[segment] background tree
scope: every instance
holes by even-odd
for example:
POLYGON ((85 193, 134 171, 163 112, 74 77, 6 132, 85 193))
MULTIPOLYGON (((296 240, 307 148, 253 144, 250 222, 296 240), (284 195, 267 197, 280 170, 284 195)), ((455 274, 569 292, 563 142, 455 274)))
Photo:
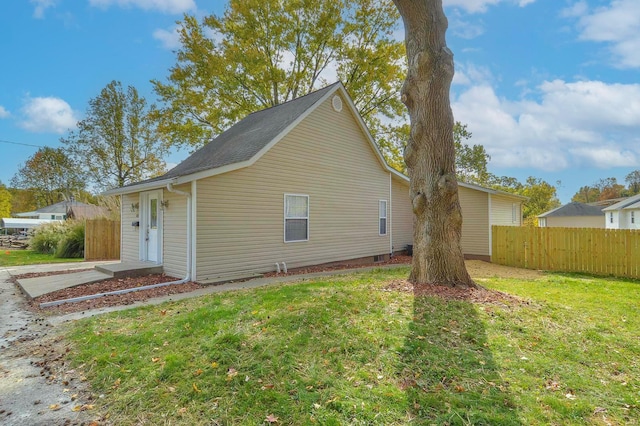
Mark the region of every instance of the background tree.
POLYGON ((441 0, 426 1, 394 0, 404 22, 408 65, 407 76, 402 89, 402 100, 409 112, 411 127, 410 135, 404 155, 410 180, 410 196, 415 217, 414 236, 414 253, 410 280, 415 283, 435 283, 450 286, 477 287, 466 270, 461 245, 462 218, 455 172, 455 146, 453 138, 453 117, 449 100, 450 87, 454 72, 453 55, 446 45, 445 36, 447 24, 441 0))
POLYGON ((600 195, 600 190, 595 187, 586 185, 581 187, 572 198, 571 201, 575 202, 588 203, 592 203, 598 200, 600 195))
POLYGON ((469 145, 464 143, 465 140, 469 140, 472 135, 467 129, 467 125, 456 121, 453 128, 453 134, 455 150, 456 175, 458 180, 469 183, 481 185, 487 185, 489 181, 490 177, 487 167, 490 157, 482 145, 469 145))
POLYGON ((0 218, 4 218, 11 217, 11 209, 12 195, 3 183, 0 180, 0 218))
POLYGON ((42 147, 21 166, 11 181, 12 187, 30 191, 29 195, 33 196, 36 208, 47 206, 63 200, 70 199, 76 193, 85 189, 85 178, 82 172, 62 148, 42 147))
POLYGON ((634 195, 640 193, 640 170, 635 170, 626 175, 625 180, 629 194, 630 195, 634 195))
POLYGON ((159 130, 168 145, 192 148, 199 147, 251 112, 276 105, 306 94, 336 78, 342 81, 386 157, 393 165, 400 157, 401 123, 395 123, 405 112, 398 98, 404 72, 402 60, 405 48, 391 36, 399 18, 397 11, 388 0, 230 0, 223 16, 206 16, 201 23, 194 17, 187 15, 179 24, 181 46, 176 53, 177 63, 171 69, 166 82, 152 81, 156 92, 165 106, 153 115, 159 124, 159 130))
POLYGON ((139 95, 135 87, 129 86, 124 90, 120 82, 114 80, 101 90, 100 95, 90 100, 85 119, 77 122, 77 131, 71 132, 67 138, 61 139, 78 164, 86 170, 91 181, 97 189, 104 190, 132 183, 161 174, 165 169, 165 164, 162 158, 167 151, 158 138, 155 124, 148 116, 155 109, 148 106, 146 100, 139 95))
POLYGON ((600 201, 618 198, 627 195, 623 193, 626 187, 617 183, 617 179, 614 177, 610 177, 608 178, 602 178, 597 181, 593 186, 598 189, 599 192, 598 201, 600 201))

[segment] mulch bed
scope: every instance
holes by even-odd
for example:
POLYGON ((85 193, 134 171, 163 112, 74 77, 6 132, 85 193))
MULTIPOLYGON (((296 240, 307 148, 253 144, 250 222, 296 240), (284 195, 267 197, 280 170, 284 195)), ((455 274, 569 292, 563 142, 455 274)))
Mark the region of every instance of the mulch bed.
POLYGON ((29 304, 32 310, 48 314, 61 314, 122 305, 129 305, 139 301, 144 301, 151 298, 194 291, 203 287, 195 282, 187 282, 182 284, 165 286, 146 290, 141 290, 118 295, 105 296, 80 302, 67 303, 46 308, 39 308, 41 303, 120 290, 140 287, 173 281, 177 279, 163 274, 152 274, 146 276, 118 279, 114 279, 72 287, 43 295, 32 300, 29 304))
POLYGON ((478 288, 449 287, 431 284, 414 284, 406 280, 394 280, 382 289, 385 291, 398 291, 402 292, 413 293, 415 297, 422 297, 426 296, 433 297, 438 297, 445 300, 452 300, 465 301, 483 304, 495 304, 518 305, 525 303, 523 300, 511 295, 494 290, 487 289, 482 287, 478 288))
POLYGON ((94 268, 86 268, 82 269, 70 269, 65 271, 47 272, 37 272, 27 273, 16 275, 13 277, 18 280, 23 279, 36 278, 46 276, 57 275, 61 275, 74 273, 90 271, 94 270, 94 268))

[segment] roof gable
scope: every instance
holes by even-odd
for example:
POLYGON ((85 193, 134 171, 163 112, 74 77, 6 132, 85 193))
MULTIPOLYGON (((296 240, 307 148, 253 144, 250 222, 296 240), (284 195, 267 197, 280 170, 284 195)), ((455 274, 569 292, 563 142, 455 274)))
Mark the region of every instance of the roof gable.
POLYGON ((640 194, 638 194, 631 197, 629 197, 619 202, 604 208, 603 211, 612 211, 621 210, 634 204, 640 201, 640 194))

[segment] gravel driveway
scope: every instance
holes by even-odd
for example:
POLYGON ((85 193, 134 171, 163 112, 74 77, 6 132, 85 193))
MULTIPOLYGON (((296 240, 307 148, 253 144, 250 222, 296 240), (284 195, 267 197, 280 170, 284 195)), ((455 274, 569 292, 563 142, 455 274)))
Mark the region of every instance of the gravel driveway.
POLYGON ((11 276, 4 268, 0 268, 0 424, 7 426, 12 425, 90 425, 96 416, 91 410, 90 394, 83 392, 83 381, 72 372, 64 367, 65 346, 56 337, 56 332, 49 322, 27 310, 25 300, 11 280, 11 276))

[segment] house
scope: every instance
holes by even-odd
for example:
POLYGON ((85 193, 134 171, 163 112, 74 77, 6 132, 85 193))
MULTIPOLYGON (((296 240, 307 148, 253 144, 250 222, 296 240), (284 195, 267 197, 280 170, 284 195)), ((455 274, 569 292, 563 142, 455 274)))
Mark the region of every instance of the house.
POLYGON ((602 209, 605 215, 605 223, 607 229, 640 229, 640 194, 637 194, 602 209))
POLYGON ((83 203, 73 200, 65 200, 36 210, 34 211, 14 214, 15 217, 22 218, 52 220, 66 220, 69 213, 69 209, 74 208, 74 209, 93 208, 98 206, 83 203))
MULTIPOLYGON (((342 84, 336 83, 315 92, 280 105, 250 114, 162 176, 108 191, 104 195, 121 195, 121 258, 122 262, 147 261, 161 264, 168 275, 202 281, 244 276, 275 270, 284 263, 290 268, 355 259, 381 259, 412 244, 413 214, 408 195, 409 179, 387 165, 342 84)), ((463 249, 468 256, 490 258, 492 224, 520 225, 523 197, 460 183, 460 197, 463 213, 463 249)))
POLYGON ((549 211, 537 216, 539 227, 558 227, 581 228, 605 228, 605 223, 602 210, 604 206, 597 206, 576 202, 572 202, 549 211))

